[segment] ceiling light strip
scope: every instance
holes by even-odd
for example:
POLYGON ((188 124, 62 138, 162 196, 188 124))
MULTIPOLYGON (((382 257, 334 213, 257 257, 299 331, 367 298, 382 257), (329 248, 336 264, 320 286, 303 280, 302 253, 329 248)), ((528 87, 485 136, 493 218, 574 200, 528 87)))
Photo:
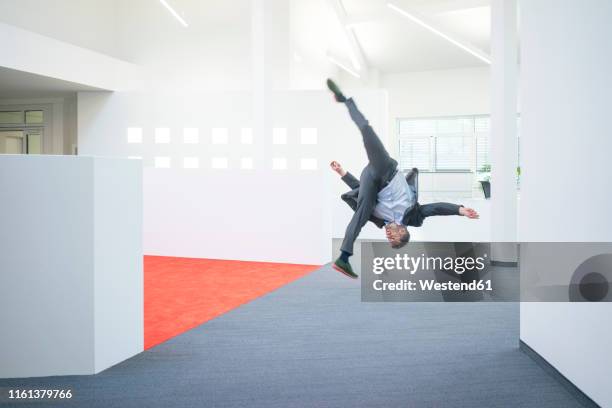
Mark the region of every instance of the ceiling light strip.
POLYGON ((162 5, 185 27, 189 27, 186 21, 168 4, 166 0, 159 0, 162 5))
POLYGON ((351 69, 347 66, 336 59, 336 58, 329 56, 328 55, 328 59, 333 63, 347 72, 357 78, 360 78, 360 75, 355 71, 351 69))
POLYGON ((386 3, 389 8, 407 18, 425 28, 441 37, 484 62, 491 65, 491 60, 489 56, 477 49, 453 38, 434 27, 415 15, 391 3, 386 3))

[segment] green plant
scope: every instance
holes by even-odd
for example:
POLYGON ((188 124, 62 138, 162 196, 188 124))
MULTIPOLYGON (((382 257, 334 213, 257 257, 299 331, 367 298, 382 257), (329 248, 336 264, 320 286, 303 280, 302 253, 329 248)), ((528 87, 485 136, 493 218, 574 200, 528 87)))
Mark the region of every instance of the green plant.
POLYGON ((491 171, 491 165, 489 164, 485 164, 477 171, 480 173, 490 173, 491 171))

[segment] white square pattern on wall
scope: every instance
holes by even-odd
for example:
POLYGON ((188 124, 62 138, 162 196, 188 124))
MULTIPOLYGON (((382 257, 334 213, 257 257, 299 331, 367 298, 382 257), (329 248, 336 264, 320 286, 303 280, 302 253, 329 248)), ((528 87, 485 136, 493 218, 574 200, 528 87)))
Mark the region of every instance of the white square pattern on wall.
POLYGON ((158 144, 169 144, 170 142, 170 129, 168 128, 156 128, 155 131, 155 143, 158 144))
POLYGON ((228 130, 227 128, 213 128, 211 133, 212 137, 212 144, 218 145, 227 144, 228 144, 229 141, 228 130))
POLYGON ((301 128, 300 131, 300 143, 304 145, 316 145, 318 141, 317 130, 316 128, 301 128))
POLYGON ((130 144, 141 144, 143 141, 143 129, 138 127, 131 127, 127 129, 127 143, 130 144))
POLYGON ((272 134, 272 143, 275 145, 283 145, 287 144, 287 129, 285 128, 274 128, 272 134))
POLYGON ((195 128, 184 128, 183 131, 183 142, 186 144, 198 144, 199 142, 199 129, 195 128))
POLYGON ((253 132, 252 128, 242 128, 241 131, 241 143, 245 145, 249 145, 253 144, 253 132))
MULTIPOLYGON (((318 159, 313 157, 300 158, 298 163, 292 165, 287 157, 274 157, 268 162, 271 169, 277 171, 291 168, 307 171, 318 170, 318 159)), ((211 128, 211 144, 216 145, 230 145, 230 129, 223 127, 211 128)), ((300 145, 318 145, 318 128, 306 127, 299 129, 300 145)), ((173 130, 167 127, 153 128, 154 144, 162 145, 171 143, 173 130)), ((182 141, 184 145, 194 145, 200 143, 200 128, 186 127, 182 129, 182 141)), ((127 144, 133 144, 144 145, 145 133, 142 127, 128 127, 127 132, 127 144)), ((288 145, 288 128, 277 127, 272 129, 271 140, 273 145, 288 145)), ((192 156, 185 156, 176 158, 184 169, 197 169, 201 168, 202 157, 192 156)), ((254 133, 251 127, 243 127, 238 130, 240 137, 240 145, 254 145, 254 133)), ((230 169, 230 161, 228 157, 218 156, 210 158, 210 169, 230 169)), ((153 161, 154 168, 172 168, 172 156, 154 156, 153 161)), ((239 164, 239 170, 251 170, 255 168, 255 161, 253 157, 240 157, 239 164)), ((132 152, 127 158, 133 159, 144 160, 140 152, 132 152)), ((175 130, 180 134, 180 128, 175 130)))
POLYGON ((249 157, 243 157, 245 158, 241 158, 241 169, 250 170, 254 168, 253 158, 249 157))

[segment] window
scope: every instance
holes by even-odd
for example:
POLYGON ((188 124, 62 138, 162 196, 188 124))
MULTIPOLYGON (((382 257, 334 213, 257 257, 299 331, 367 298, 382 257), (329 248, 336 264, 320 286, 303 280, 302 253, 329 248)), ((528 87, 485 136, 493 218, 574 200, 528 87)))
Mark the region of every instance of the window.
POLYGON ((429 137, 414 137, 408 138, 400 138, 400 169, 409 169, 416 167, 423 171, 431 171, 433 170, 431 162, 431 146, 429 137))
POLYGON ((399 123, 400 157, 400 167, 404 170, 416 167, 423 171, 436 172, 466 172, 473 171, 474 153, 476 144, 475 137, 475 117, 453 117, 447 118, 401 119, 399 123))
POLYGON ((50 124, 50 107, 43 105, 31 105, 27 106, 19 105, 13 106, 4 106, 4 110, 0 110, 0 154, 44 154, 44 136, 47 128, 50 124))
POLYGON ((41 110, 28 110, 30 111, 25 111, 25 123, 28 124, 42 124, 44 121, 43 111, 41 110))
POLYGON ((20 124, 24 123, 24 115, 23 111, 0 111, 0 124, 20 124))
MULTIPOLYGON (((459 117, 437 118, 399 119, 399 145, 400 167, 404 170, 416 167, 425 172, 490 172, 490 115, 474 115, 459 117)), ((517 144, 520 148, 520 116, 517 116, 517 144)), ((518 158, 520 164, 520 153, 518 158)))

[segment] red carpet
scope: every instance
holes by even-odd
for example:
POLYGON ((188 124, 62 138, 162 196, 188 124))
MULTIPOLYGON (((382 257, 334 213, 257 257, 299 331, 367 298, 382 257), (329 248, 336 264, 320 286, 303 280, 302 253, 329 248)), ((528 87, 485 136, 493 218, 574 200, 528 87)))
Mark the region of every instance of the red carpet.
POLYGON ((148 256, 144 256, 144 345, 146 350, 154 346, 254 299, 272 291, 319 268, 320 266, 270 263, 148 256))

